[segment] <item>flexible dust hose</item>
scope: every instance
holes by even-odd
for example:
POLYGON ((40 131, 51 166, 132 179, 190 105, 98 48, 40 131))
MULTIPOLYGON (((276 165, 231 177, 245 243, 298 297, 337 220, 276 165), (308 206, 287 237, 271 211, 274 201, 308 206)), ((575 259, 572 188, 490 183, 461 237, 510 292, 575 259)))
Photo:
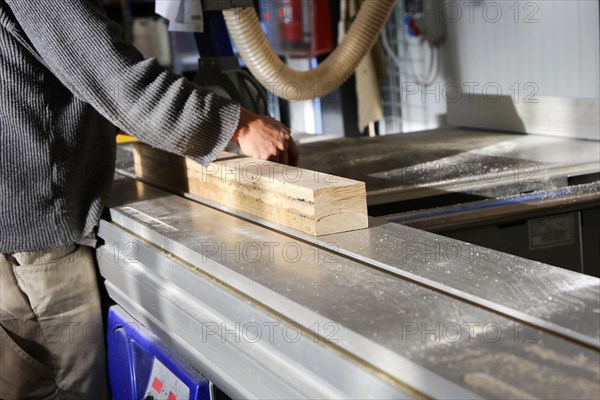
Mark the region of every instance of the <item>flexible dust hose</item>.
POLYGON ((285 64, 273 50, 262 29, 255 8, 236 8, 223 11, 228 30, 232 39, 249 69, 255 77, 265 88, 281 98, 291 101, 307 100, 322 97, 334 91, 350 77, 377 40, 380 31, 394 7, 396 0, 365 0, 362 5, 358 14, 340 45, 315 69, 308 71, 295 71, 285 64))

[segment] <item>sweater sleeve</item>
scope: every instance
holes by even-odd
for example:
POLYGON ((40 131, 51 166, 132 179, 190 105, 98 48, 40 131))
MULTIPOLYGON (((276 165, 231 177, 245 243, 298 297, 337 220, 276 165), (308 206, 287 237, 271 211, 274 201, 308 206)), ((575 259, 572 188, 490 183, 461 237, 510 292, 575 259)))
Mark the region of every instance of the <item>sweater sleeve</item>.
POLYGON ((23 31, 50 71, 81 100, 88 103, 116 126, 149 144, 167 151, 188 156, 204 164, 213 160, 226 146, 238 125, 240 112, 239 105, 204 89, 160 66, 156 59, 145 59, 132 45, 120 40, 118 26, 108 18, 98 0, 5 0, 23 31))

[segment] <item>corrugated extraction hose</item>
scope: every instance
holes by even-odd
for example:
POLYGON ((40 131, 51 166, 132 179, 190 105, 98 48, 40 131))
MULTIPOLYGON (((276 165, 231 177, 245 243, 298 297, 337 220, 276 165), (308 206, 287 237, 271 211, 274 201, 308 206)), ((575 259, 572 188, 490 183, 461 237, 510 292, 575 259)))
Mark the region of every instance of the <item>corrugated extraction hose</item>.
POLYGON ((308 71, 297 71, 292 69, 283 62, 273 50, 262 30, 259 19, 254 8, 236 8, 223 11, 226 23, 232 39, 251 72, 262 85, 277 96, 292 101, 306 100, 322 97, 334 91, 352 75, 363 58, 371 49, 378 37, 380 31, 394 7, 396 0, 365 0, 362 5, 358 14, 341 44, 315 69, 308 71))

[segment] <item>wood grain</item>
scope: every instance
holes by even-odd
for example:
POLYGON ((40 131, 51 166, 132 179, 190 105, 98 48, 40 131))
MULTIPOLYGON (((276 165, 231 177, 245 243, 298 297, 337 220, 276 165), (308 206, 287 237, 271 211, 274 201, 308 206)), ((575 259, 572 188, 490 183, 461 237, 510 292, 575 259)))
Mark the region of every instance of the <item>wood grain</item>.
POLYGON ((365 183, 317 172, 249 158, 225 152, 214 162, 206 166, 197 163, 189 159, 163 152, 141 143, 136 143, 133 148, 137 175, 144 180, 174 190, 187 192, 199 197, 235 210, 250 214, 278 224, 317 236, 366 228, 368 224, 365 183))

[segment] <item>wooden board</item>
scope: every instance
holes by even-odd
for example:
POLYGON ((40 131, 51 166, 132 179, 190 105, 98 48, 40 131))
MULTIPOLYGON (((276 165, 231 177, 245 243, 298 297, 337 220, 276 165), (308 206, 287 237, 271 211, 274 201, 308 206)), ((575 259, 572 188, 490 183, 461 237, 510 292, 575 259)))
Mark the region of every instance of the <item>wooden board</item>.
POLYGON ((190 193, 201 198, 220 204, 234 210, 240 211, 316 236, 367 228, 368 222, 365 183, 317 172, 249 158, 225 152, 214 162, 205 167, 189 159, 164 152, 138 142, 134 146, 134 154, 136 175, 144 180, 167 188, 190 193))

